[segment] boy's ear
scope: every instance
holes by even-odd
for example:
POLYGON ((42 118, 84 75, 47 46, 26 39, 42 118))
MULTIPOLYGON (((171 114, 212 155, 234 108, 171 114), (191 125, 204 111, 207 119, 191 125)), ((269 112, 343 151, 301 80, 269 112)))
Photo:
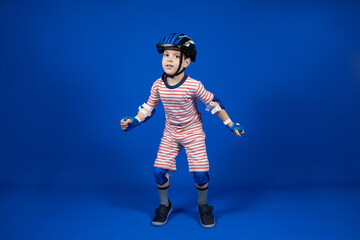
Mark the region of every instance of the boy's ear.
POLYGON ((188 67, 191 61, 191 58, 185 58, 184 63, 185 67, 184 65, 185 68, 188 67))

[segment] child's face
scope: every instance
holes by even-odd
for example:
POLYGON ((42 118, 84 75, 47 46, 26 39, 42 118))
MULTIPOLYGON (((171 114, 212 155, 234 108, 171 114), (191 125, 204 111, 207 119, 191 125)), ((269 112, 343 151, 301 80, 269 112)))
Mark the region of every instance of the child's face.
MULTIPOLYGON (((162 62, 162 66, 164 70, 167 75, 174 75, 179 67, 180 61, 180 50, 174 49, 166 49, 163 54, 162 62)), ((181 69, 184 67, 186 67, 190 64, 190 60, 189 58, 187 59, 183 59, 181 69)))

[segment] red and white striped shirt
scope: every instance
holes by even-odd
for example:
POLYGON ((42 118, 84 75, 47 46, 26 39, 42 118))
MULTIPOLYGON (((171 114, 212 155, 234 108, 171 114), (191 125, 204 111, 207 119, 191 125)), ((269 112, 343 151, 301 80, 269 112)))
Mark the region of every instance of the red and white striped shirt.
POLYGON ((205 105, 209 105, 214 98, 213 94, 205 89, 202 83, 185 75, 185 77, 177 84, 173 86, 169 86, 162 78, 157 79, 154 83, 151 89, 151 93, 147 103, 151 107, 155 108, 158 104, 161 98, 164 107, 166 119, 165 124, 168 130, 177 132, 188 131, 202 131, 202 126, 201 115, 197 108, 197 98, 201 100, 205 105))

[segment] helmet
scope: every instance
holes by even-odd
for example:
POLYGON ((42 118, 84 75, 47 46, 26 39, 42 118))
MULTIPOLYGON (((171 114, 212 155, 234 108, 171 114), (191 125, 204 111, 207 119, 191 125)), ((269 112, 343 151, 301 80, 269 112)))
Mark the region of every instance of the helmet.
POLYGON ((195 62, 196 58, 197 51, 196 50, 195 44, 191 38, 182 33, 173 33, 161 39, 159 43, 156 46, 157 50, 159 53, 163 53, 166 47, 167 48, 172 47, 180 49, 180 50, 188 56, 191 60, 191 61, 195 62))

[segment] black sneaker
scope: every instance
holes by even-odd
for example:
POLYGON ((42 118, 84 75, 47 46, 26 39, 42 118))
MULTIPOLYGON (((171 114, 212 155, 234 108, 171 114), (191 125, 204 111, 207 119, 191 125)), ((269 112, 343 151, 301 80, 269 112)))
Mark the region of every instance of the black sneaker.
POLYGON ((168 217, 172 210, 172 206, 170 200, 169 201, 169 206, 168 206, 161 204, 160 203, 159 209, 158 207, 155 211, 155 215, 156 214, 153 220, 152 221, 152 225, 155 226, 162 226, 166 224, 168 219, 168 217))
POLYGON ((212 228, 215 226, 215 222, 214 217, 212 213, 213 209, 214 210, 213 206, 208 206, 207 204, 205 205, 199 205, 198 208, 200 215, 200 221, 201 225, 205 228, 212 228))

